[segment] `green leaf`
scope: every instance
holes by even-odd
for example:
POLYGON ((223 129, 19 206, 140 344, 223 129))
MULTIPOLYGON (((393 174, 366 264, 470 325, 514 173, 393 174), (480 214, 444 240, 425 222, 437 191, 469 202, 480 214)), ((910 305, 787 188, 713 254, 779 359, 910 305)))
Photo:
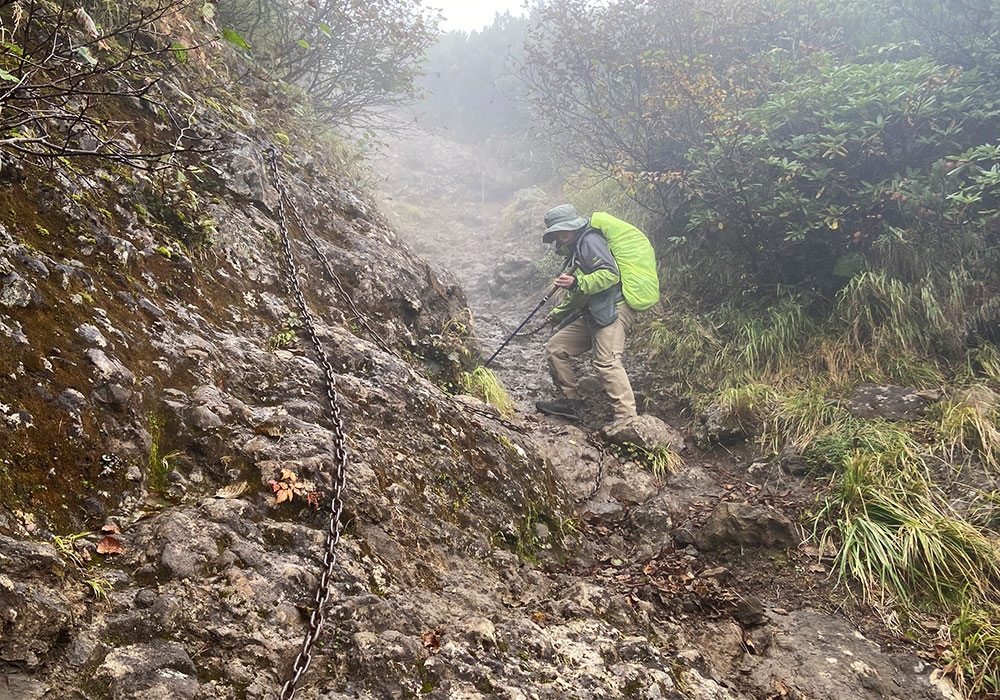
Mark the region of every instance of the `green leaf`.
POLYGON ((332 39, 332 29, 326 24, 321 22, 318 26, 319 30, 328 37, 332 39))
POLYGON ((201 17, 206 23, 210 23, 214 20, 216 9, 214 4, 210 2, 205 2, 202 7, 201 12, 201 17))
POLYGON ((0 79, 16 83, 20 80, 14 76, 6 71, 0 68, 0 79))
POLYGON ((5 41, 0 41, 0 46, 1 46, 18 56, 23 56, 24 53, 21 47, 15 44, 5 41))
POLYGON ((308 50, 312 48, 305 40, 301 39, 297 41, 298 45, 302 47, 303 48, 308 50))
POLYGON ((92 66, 96 66, 98 62, 96 58, 92 55, 88 47, 79 47, 76 52, 86 61, 92 66))
POLYGON ((247 50, 250 50, 250 46, 240 34, 230 29, 223 29, 222 34, 222 38, 227 41, 247 50))
POLYGON ((182 64, 186 64, 188 58, 188 54, 183 44, 175 42, 169 46, 177 61, 182 64))

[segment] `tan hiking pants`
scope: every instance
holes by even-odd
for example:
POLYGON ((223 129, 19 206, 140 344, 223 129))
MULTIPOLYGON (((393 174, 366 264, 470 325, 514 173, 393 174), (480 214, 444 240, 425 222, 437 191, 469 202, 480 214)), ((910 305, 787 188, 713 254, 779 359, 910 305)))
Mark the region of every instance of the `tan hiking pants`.
POLYGON ((618 317, 614 323, 602 328, 591 328, 585 315, 569 324, 551 337, 546 346, 548 367, 556 387, 569 399, 580 399, 570 359, 594 349, 593 364, 614 407, 615 418, 626 418, 637 414, 634 395, 622 362, 625 340, 635 325, 636 312, 625 302, 617 304, 618 317))

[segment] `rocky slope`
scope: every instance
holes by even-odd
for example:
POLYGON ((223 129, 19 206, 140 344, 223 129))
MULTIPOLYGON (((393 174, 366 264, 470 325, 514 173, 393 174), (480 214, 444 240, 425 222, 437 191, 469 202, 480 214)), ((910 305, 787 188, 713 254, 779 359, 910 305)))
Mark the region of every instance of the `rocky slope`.
MULTIPOLYGON (((198 103, 197 120, 220 148, 182 183, 201 203, 200 241, 163 201, 162 181, 98 163, 67 169, 16 168, 0 194, 0 646, 0 699, 254 699, 274 696, 302 641, 319 575, 332 481, 334 431, 325 400, 323 373, 307 343, 289 330, 297 322, 277 234, 277 197, 261 156, 276 140, 265 124, 282 124, 282 173, 293 204, 330 262, 339 282, 327 278, 314 252, 292 231, 301 284, 318 321, 317 334, 332 358, 350 448, 344 531, 322 643, 298 698, 345 698, 943 698, 927 667, 908 651, 890 653, 843 618, 815 609, 820 577, 763 579, 738 551, 744 548, 784 571, 807 565, 793 521, 766 503, 783 504, 778 473, 691 453, 681 471, 665 480, 608 451, 575 427, 526 419, 501 420, 481 403, 449 395, 467 354, 465 297, 405 246, 363 193, 352 190, 307 127, 297 126, 286 107, 262 93, 248 96, 240 112, 198 103), (580 508, 600 465, 605 469, 601 490, 580 508), (299 493, 279 503, 274 488, 283 483, 299 493)), ((543 388, 543 381, 526 355, 520 385, 543 388)))

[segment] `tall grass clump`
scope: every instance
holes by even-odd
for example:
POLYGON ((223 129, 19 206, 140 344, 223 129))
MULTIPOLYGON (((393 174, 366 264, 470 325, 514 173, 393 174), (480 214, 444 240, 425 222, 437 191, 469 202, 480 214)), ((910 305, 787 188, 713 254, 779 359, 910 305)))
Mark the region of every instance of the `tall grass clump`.
POLYGON ((996 386, 1000 387, 1000 350, 992 343, 984 342, 967 353, 965 371, 970 378, 982 378, 996 386))
POLYGON ((651 361, 662 367, 675 377, 683 393, 697 393, 716 384, 718 378, 727 372, 725 364, 725 344, 718 334, 716 325, 707 317, 692 313, 667 314, 651 322, 643 331, 639 341, 651 361))
POLYGON ((965 603, 949 627, 947 640, 950 648, 941 656, 946 669, 956 680, 964 696, 986 695, 994 698, 1000 691, 1000 607, 994 606, 981 607, 965 603))
POLYGON ((766 310, 760 318, 753 319, 742 326, 734 346, 737 352, 740 363, 746 371, 774 372, 793 363, 818 332, 816 325, 799 299, 785 299, 766 310))
POLYGON ((503 415, 512 415, 516 406, 494 373, 486 367, 478 366, 470 373, 463 373, 461 380, 463 388, 471 395, 476 397, 493 406, 503 415))
POLYGON ((746 435, 753 435, 760 434, 778 399, 778 393, 772 386, 761 383, 751 383, 728 387, 718 394, 716 405, 735 422, 735 426, 746 435))
POLYGON ((891 353, 898 352, 923 355, 932 352, 948 355, 954 353, 961 331, 953 324, 961 318, 952 313, 960 303, 962 291, 960 285, 949 291, 940 291, 929 275, 918 284, 911 284, 894 277, 885 269, 864 271, 854 276, 838 294, 837 312, 847 331, 847 338, 855 348, 891 353))
POLYGON ((946 499, 929 480, 922 459, 908 450, 875 452, 857 450, 852 456, 816 515, 820 541, 836 540, 840 546, 835 561, 841 577, 859 582, 866 601, 885 603, 887 591, 905 604, 927 600, 947 606, 956 605, 969 590, 985 601, 1000 601, 1000 551, 995 534, 975 527, 950 508, 946 499))
POLYGON ((814 383, 807 387, 788 395, 776 397, 773 403, 774 409, 766 419, 760 444, 775 453, 789 443, 799 451, 804 451, 821 437, 847 434, 856 423, 841 405, 828 397, 827 387, 819 383, 814 383))
POLYGON ((952 464, 960 463, 970 457, 976 458, 985 467, 995 469, 1000 466, 1000 413, 997 408, 978 398, 974 388, 966 390, 964 397, 938 403, 932 408, 931 417, 935 420, 937 446, 952 464))

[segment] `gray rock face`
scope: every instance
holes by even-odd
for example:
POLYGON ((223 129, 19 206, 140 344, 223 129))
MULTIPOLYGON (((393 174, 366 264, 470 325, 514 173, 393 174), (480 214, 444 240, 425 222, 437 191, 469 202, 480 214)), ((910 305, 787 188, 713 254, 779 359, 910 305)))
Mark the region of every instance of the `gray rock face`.
POLYGON ((505 254, 497 262, 493 271, 493 276, 489 283, 489 288, 492 293, 499 296, 508 296, 539 283, 539 274, 535 260, 523 255, 505 254))
POLYGON ((77 335, 87 343, 98 348, 107 348, 108 341, 97 327, 91 324, 83 324, 76 329, 77 335))
POLYGON ((681 452, 684 448, 684 438, 681 433, 656 417, 647 414, 616 421, 602 428, 601 433, 608 441, 619 445, 630 443, 647 450, 659 447, 666 448, 674 452, 681 452))
POLYGON ((11 272, 0 281, 0 306, 20 308, 25 308, 31 305, 36 293, 34 287, 26 280, 16 273, 11 272))
POLYGON ((185 647, 181 643, 159 640, 155 640, 146 644, 139 644, 112 650, 96 670, 95 679, 106 684, 114 700, 140 699, 155 700, 167 697, 179 700, 188 700, 195 697, 199 684, 195 677, 196 669, 185 647))
POLYGON ((715 508, 704 526, 695 533, 695 545, 699 550, 708 551, 737 546, 753 546, 771 548, 779 548, 795 546, 802 540, 796 526, 785 516, 776 510, 756 505, 725 502, 715 508))
POLYGON ((207 407, 203 406, 199 406, 192 409, 190 416, 191 423, 194 428, 200 431, 205 432, 221 427, 223 423, 222 419, 207 407))
POLYGON ((855 390, 852 396, 845 404, 845 408, 854 416, 867 419, 882 419, 892 421, 911 421, 921 418, 929 405, 941 396, 936 392, 928 392, 891 385, 861 384, 855 390))
POLYGON ((937 685, 932 682, 929 668, 915 659, 877 653, 878 643, 868 639, 847 622, 815 611, 804 610, 780 615, 770 614, 769 618, 775 627, 771 634, 773 642, 762 655, 745 657, 742 673, 760 687, 773 687, 778 680, 788 689, 787 697, 826 698, 842 700, 957 700, 960 696, 947 682, 937 685))

